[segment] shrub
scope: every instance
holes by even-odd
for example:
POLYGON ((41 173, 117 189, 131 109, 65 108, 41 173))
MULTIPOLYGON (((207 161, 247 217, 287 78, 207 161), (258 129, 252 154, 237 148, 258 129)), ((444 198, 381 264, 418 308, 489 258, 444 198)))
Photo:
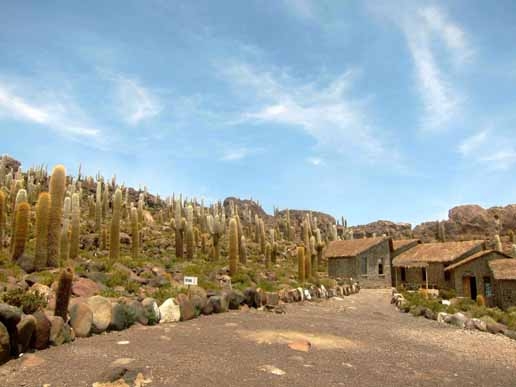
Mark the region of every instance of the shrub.
POLYGON ((440 289, 439 292, 439 296, 443 299, 444 299, 448 300, 453 298, 456 297, 456 291, 453 289, 440 289))
POLYGON ((47 301, 45 296, 37 291, 31 291, 27 292, 20 288, 16 288, 8 291, 2 295, 2 300, 7 304, 21 308, 25 314, 31 314, 37 311, 37 310, 45 308, 47 305, 47 301))

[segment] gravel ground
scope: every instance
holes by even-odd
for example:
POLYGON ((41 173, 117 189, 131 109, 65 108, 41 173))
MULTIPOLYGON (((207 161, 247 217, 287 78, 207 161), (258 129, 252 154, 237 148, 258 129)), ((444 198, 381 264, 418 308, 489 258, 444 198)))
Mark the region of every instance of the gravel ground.
POLYGON ((421 386, 516 386, 516 341, 500 336, 474 331, 464 331, 450 326, 400 313, 389 302, 391 292, 384 290, 362 290, 359 294, 341 299, 309 303, 288 305, 286 314, 281 315, 262 311, 242 311, 204 317, 188 322, 150 327, 136 326, 123 332, 106 334, 78 340, 70 344, 23 356, 0 367, 0 386, 89 386, 104 379, 104 375, 122 367, 128 370, 126 375, 142 373, 150 386, 421 386), (305 349, 308 341, 311 347, 308 352, 291 349, 289 344, 305 349))

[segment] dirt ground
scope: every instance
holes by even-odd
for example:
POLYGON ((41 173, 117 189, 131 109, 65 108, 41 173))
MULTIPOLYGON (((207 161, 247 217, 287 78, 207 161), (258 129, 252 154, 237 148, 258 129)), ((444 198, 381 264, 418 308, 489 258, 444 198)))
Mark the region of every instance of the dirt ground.
POLYGON ((286 315, 260 311, 242 311, 204 317, 187 322, 150 327, 136 326, 123 332, 104 334, 32 354, 27 354, 0 367, 0 386, 68 386, 72 387, 91 386, 117 374, 124 374, 130 386, 405 386, 516 386, 516 341, 486 333, 466 331, 432 321, 400 313, 389 303, 389 290, 362 290, 359 294, 341 299, 309 303, 288 305, 286 315), (143 377, 134 382, 134 378, 139 372, 143 377))

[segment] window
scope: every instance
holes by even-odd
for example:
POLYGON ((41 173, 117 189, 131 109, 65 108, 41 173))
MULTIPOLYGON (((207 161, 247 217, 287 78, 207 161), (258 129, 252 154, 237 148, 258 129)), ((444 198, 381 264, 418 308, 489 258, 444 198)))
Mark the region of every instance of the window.
POLYGON ((402 267, 401 270, 401 281, 404 282, 406 281, 406 271, 405 267, 402 267))
POLYGON ((484 295, 487 297, 491 297, 493 294, 492 288, 491 279, 490 277, 485 277, 483 278, 484 286, 484 295))
POLYGON ((422 270, 422 281, 426 281, 427 279, 427 273, 426 268, 423 267, 422 270))
POLYGON ((379 275, 383 275, 384 274, 384 270, 383 263, 382 259, 379 259, 378 262, 378 273, 379 275))
POLYGON ((367 257, 362 257, 361 260, 361 273, 362 275, 366 275, 367 273, 367 257))

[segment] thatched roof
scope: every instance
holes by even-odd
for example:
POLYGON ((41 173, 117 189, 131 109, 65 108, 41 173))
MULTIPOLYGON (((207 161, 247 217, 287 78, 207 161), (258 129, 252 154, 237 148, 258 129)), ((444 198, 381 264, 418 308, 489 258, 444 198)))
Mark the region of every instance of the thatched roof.
POLYGON ((449 263, 476 252, 477 249, 482 249, 484 245, 484 241, 476 240, 475 241, 434 243, 430 243, 420 244, 402 253, 393 260, 393 265, 396 267, 411 267, 424 266, 423 263, 449 263))
POLYGON ((499 259, 511 258, 510 256, 502 252, 495 250, 484 250, 479 252, 457 262, 445 268, 445 272, 446 271, 452 270, 465 264, 469 263, 487 255, 492 254, 496 255, 499 259))
POLYGON ((415 245, 421 242, 420 241, 419 239, 404 239, 402 240, 393 240, 393 250, 395 251, 413 244, 415 245))
POLYGON ((325 258, 346 257, 354 257, 385 241, 389 241, 389 247, 392 252, 392 241, 390 238, 380 237, 375 238, 369 238, 349 240, 340 240, 331 242, 327 248, 325 254, 325 258))
POLYGON ((489 262, 488 264, 493 274, 494 280, 516 280, 516 259, 497 259, 489 262))

